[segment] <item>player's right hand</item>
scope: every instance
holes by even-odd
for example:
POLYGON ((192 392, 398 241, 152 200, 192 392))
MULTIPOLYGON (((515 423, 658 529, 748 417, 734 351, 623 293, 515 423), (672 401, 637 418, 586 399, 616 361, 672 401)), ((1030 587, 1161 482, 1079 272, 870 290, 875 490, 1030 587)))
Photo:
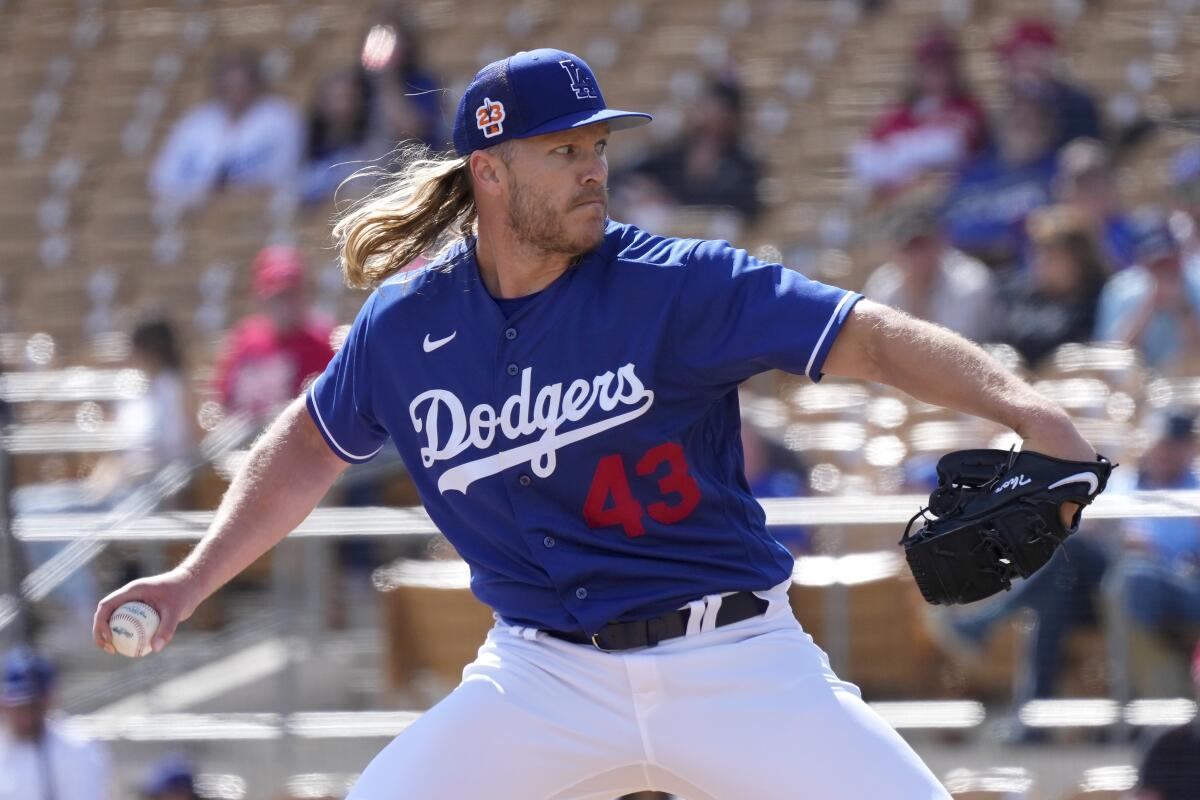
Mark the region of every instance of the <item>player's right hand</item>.
POLYGON ((95 614, 93 624, 93 638, 98 647, 114 655, 116 651, 111 640, 109 620, 114 611, 126 602, 139 601, 151 606, 160 614, 160 622, 151 642, 152 651, 159 652, 170 641, 178 624, 189 618, 203 599, 194 576, 186 570, 177 568, 168 572, 136 580, 113 592, 101 600, 95 614))

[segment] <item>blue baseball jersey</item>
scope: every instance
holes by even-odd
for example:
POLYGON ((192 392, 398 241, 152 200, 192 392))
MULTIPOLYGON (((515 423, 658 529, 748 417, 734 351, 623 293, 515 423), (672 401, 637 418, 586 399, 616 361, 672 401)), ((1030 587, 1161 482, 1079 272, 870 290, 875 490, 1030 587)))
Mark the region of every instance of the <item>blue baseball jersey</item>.
POLYGON ((394 275, 369 296, 335 358, 307 392, 308 409, 331 449, 347 462, 367 462, 391 439, 409 470, 430 517, 470 565, 473 592, 509 623, 547 629, 596 631, 606 623, 653 616, 710 593, 765 589, 789 577, 793 558, 769 534, 743 473, 737 385, 754 374, 776 367, 819 380, 824 359, 859 294, 812 281, 781 265, 764 263, 724 242, 664 238, 610 221, 603 243, 538 294, 520 303, 496 302, 480 278, 471 242, 461 242, 422 270, 394 275))

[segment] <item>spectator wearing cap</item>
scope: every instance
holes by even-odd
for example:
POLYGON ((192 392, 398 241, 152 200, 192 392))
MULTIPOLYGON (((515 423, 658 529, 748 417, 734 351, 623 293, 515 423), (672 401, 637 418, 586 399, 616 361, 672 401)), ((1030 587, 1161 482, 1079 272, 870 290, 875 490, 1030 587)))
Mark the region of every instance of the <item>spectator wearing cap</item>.
POLYGON ((330 343, 333 325, 309 310, 305 266, 300 252, 290 246, 272 245, 261 251, 254 261, 253 290, 261 310, 238 323, 229 334, 216 370, 216 383, 223 404, 230 413, 244 413, 265 422, 285 404, 298 395, 311 379, 322 372, 334 354, 330 343))
POLYGON ((947 197, 944 218, 949 239, 954 246, 994 267, 1004 269, 1019 267, 1027 244, 1025 222, 1031 212, 1050 203, 1056 168, 1055 149, 1056 134, 1054 114, 1041 102, 1027 98, 1018 98, 999 121, 995 131, 994 146, 965 167, 947 197))
POLYGON ((140 785, 140 794, 144 800, 200 800, 200 795, 196 792, 194 769, 191 763, 181 754, 173 753, 164 756, 154 763, 140 785))
POLYGON ((941 29, 934 29, 922 36, 913 50, 909 79, 900 102, 875 123, 867 137, 853 145, 850 154, 851 168, 858 182, 867 187, 875 198, 892 195, 933 172, 957 170, 972 157, 982 152, 987 142, 987 122, 982 106, 971 93, 962 70, 959 46, 950 33, 941 29))
MULTIPOLYGON (((1113 619, 1124 622, 1120 627, 1126 631, 1132 689, 1140 696, 1180 696, 1188 691, 1187 656, 1200 634, 1200 521, 1193 517, 1146 517, 1127 520, 1125 530, 1125 555, 1109 574, 1108 588, 1113 619)), ((1134 488, 1141 490, 1193 490, 1200 487, 1193 465, 1198 453, 1194 414, 1170 411, 1150 422, 1151 443, 1139 460, 1134 488)))
POLYGON ((1107 266, 1101 257, 1088 219, 1074 207, 1060 205, 1037 210, 1029 217, 1028 226, 1032 247, 1032 256, 1027 273, 1010 276, 1001 326, 997 339, 1016 348, 1030 366, 1035 368, 1061 344, 1090 341, 1095 324, 1099 298, 1108 274, 1107 266))
POLYGON ((1054 29, 1044 21, 1026 18, 1015 23, 998 46, 1010 92, 1015 97, 1024 97, 1037 100, 1055 114, 1055 149, 1081 137, 1098 139, 1103 137, 1097 104, 1088 92, 1068 82, 1063 76, 1058 57, 1058 38, 1054 29))
POLYGON ((200 205, 214 192, 226 187, 280 191, 293 191, 297 178, 303 139, 299 114, 288 100, 266 92, 258 54, 249 50, 226 55, 217 60, 212 79, 212 99, 186 113, 175 125, 161 149, 150 172, 149 187, 159 202, 186 209, 200 205))
MULTIPOLYGON (((1171 729, 1159 736, 1148 748, 1140 764, 1138 781, 1131 800, 1195 800, 1200 782, 1200 714, 1191 721, 1171 729)), ((1191 675, 1193 696, 1200 702, 1200 642, 1198 642, 1192 656, 1191 675)))
POLYGON ((619 200, 623 206, 634 208, 637 215, 652 214, 654 206, 696 206, 727 207, 739 212, 746 221, 753 221, 761 210, 757 187, 762 168, 742 140, 745 99, 741 85, 730 75, 711 75, 699 97, 689 103, 685 111, 684 133, 677 139, 634 166, 617 181, 619 200))
POLYGON ((895 208, 885 226, 894 251, 892 259, 875 270, 864 285, 864 294, 871 299, 951 329, 974 341, 989 341, 995 332, 996 287, 993 275, 984 264, 947 244, 935 207, 929 205, 911 205, 895 208))
POLYGON ((1113 272, 1134 264, 1135 233, 1131 220, 1122 205, 1114 177, 1108 148, 1098 140, 1084 138, 1069 142, 1058 154, 1058 175, 1055 188, 1057 201, 1071 206, 1084 215, 1101 249, 1101 253, 1113 272))
POLYGON ((5 726, 0 731, 0 800, 106 800, 109 796, 110 767, 107 755, 100 746, 65 730, 61 722, 50 714, 54 672, 50 663, 30 649, 18 648, 6 654, 3 664, 3 683, 0 687, 0 711, 5 726))
POLYGON ((1136 266, 1124 270, 1112 277, 1102 292, 1095 336, 1097 340, 1122 342, 1137 348, 1151 367, 1168 368, 1184 364, 1200 352, 1200 264, 1184 264, 1181 249, 1163 215, 1154 210, 1145 210, 1134 215, 1136 266))

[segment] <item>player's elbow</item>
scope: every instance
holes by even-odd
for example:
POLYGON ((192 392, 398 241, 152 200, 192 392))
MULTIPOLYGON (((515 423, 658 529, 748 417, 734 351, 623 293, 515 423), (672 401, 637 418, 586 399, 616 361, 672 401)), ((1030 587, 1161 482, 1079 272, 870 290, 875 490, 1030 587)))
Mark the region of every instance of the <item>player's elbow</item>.
POLYGON ((886 370, 882 356, 884 339, 903 316, 900 312, 878 303, 863 299, 856 303, 843 324, 831 347, 822 371, 827 374, 839 377, 879 382, 885 378, 886 370))

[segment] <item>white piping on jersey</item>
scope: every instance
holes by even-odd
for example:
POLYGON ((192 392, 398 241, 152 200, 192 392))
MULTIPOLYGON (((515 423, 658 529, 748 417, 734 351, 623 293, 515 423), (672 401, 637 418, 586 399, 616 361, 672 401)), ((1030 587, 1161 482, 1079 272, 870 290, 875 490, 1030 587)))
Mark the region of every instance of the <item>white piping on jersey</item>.
POLYGON ((835 308, 828 321, 821 335, 811 353, 810 358, 805 368, 805 375, 812 379, 811 370, 815 360, 822 347, 824 341, 828 334, 842 307, 855 293, 847 291, 835 308))
POLYGON ((343 448, 333 435, 325 423, 321 414, 318 402, 314 392, 315 388, 315 382, 310 386, 309 391, 312 401, 311 405, 315 413, 316 418, 327 438, 342 455, 349 459, 356 461, 365 461, 371 459, 381 451, 385 445, 382 445, 370 454, 366 455, 356 455, 343 448))
POLYGON ((435 389, 420 393, 410 404, 410 416, 416 433, 425 435, 427 445, 420 450, 423 465, 428 469, 469 449, 489 450, 498 433, 511 441, 542 431, 537 441, 452 467, 439 476, 438 487, 441 492, 456 490, 464 493, 472 482, 528 461, 535 475, 545 478, 555 471, 557 449, 629 421, 645 413, 653 403, 654 392, 646 388, 636 374, 636 366, 630 362, 615 371, 607 371, 590 379, 577 379, 565 387, 562 382, 545 385, 534 394, 532 387, 532 367, 522 370, 520 391, 506 399, 499 411, 487 403, 478 404, 468 413, 461 400, 449 390, 435 389), (619 405, 636 406, 633 410, 560 434, 559 429, 564 423, 579 422, 597 405, 605 412, 615 411, 619 405))

